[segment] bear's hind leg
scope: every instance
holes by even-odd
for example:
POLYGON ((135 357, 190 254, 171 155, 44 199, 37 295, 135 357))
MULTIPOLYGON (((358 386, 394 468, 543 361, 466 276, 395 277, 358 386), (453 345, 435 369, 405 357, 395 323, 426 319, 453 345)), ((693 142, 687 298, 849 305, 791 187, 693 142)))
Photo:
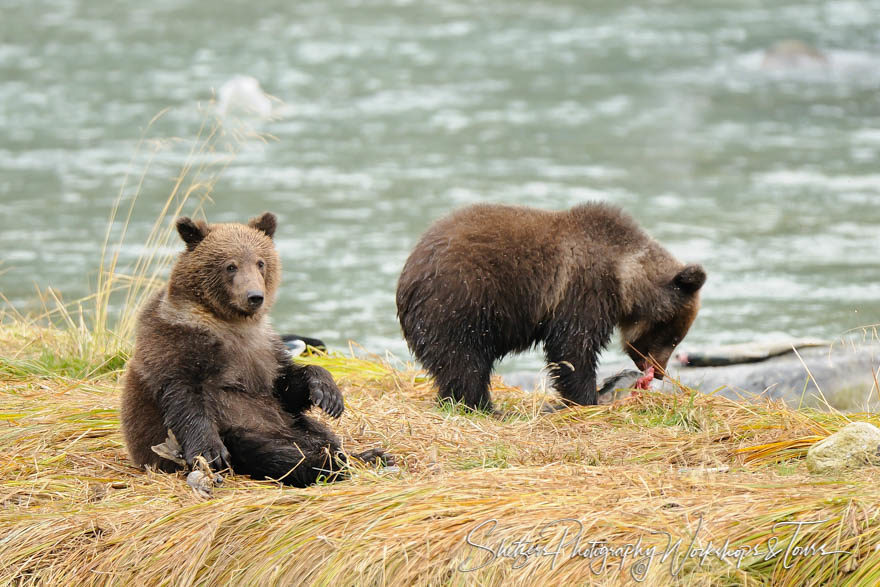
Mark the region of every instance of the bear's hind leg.
POLYGON ((280 435, 242 429, 231 430, 223 435, 224 442, 231 454, 233 470, 237 473, 246 474, 258 479, 271 478, 296 487, 304 487, 313 484, 323 477, 329 482, 338 481, 344 477, 345 458, 341 455, 339 443, 331 433, 318 423, 302 417, 288 434, 280 435))

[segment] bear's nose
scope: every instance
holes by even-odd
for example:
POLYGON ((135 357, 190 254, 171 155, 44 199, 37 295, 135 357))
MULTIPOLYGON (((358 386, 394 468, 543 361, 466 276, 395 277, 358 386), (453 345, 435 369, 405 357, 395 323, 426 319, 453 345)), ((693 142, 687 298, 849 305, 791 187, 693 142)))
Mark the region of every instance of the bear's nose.
POLYGON ((247 300, 249 305, 253 308, 257 308, 263 303, 264 299, 262 292, 256 291, 249 291, 247 294, 247 300))

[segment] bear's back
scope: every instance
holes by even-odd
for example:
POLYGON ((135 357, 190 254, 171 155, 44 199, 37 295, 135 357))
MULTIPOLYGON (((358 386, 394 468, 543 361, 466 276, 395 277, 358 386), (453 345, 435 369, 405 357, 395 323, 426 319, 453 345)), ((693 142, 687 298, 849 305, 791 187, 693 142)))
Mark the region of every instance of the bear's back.
POLYGON ((612 292, 620 260, 626 258, 629 251, 643 251, 652 241, 631 218, 615 207, 593 202, 558 212, 520 206, 478 204, 461 209, 437 221, 425 232, 405 264, 398 286, 398 307, 407 306, 429 295, 437 297, 439 303, 448 305, 467 300, 473 305, 492 304, 501 312, 511 314, 520 312, 523 307, 535 319, 553 308, 571 288, 612 292))

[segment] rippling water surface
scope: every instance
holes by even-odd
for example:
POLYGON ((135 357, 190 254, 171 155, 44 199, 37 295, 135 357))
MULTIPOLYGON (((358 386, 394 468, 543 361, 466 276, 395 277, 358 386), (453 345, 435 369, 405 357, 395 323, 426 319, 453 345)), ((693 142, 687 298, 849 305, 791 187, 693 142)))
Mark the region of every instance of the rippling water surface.
MULTIPOLYGON (((621 205, 682 259, 704 263, 710 274, 701 315, 688 338, 690 343, 733 342, 790 335, 835 337, 848 329, 880 320, 880 0, 824 2, 671 1, 642 3, 491 0, 479 2, 216 2, 173 1, 96 3, 84 0, 4 1, 0 21, 0 259, 0 291, 20 309, 35 310, 34 284, 57 287, 70 299, 86 294, 95 278, 107 215, 128 171, 147 172, 123 252, 124 262, 137 255, 183 163, 215 161, 186 152, 206 119, 204 104, 225 81, 238 74, 253 76, 277 99, 274 120, 252 123, 278 140, 247 142, 218 179, 207 211, 210 221, 240 220, 266 209, 278 212, 281 222, 277 239, 285 264, 285 280, 273 315, 279 328, 315 335, 339 346, 351 338, 372 351, 407 355, 395 317, 395 281, 409 250, 431 220, 464 203, 495 201, 558 208, 589 200, 606 200, 621 205), (801 39, 825 52, 825 63, 765 68, 763 50, 784 39, 801 39), (148 138, 180 137, 181 142, 148 143, 136 156, 138 142, 153 116, 171 108, 147 133, 148 138)), ((534 356, 513 364, 538 364, 534 356)))

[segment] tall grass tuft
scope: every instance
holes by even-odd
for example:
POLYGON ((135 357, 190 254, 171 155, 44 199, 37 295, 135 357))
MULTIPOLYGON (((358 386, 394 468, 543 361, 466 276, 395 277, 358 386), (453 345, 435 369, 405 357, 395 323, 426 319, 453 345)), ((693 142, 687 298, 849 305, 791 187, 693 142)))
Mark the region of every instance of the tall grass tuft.
POLYGON ((94 289, 89 295, 71 302, 64 301, 59 293, 51 287, 37 292, 44 310, 36 316, 22 316, 9 304, 0 314, 0 320, 38 326, 52 325, 60 328, 64 336, 53 335, 52 348, 42 347, 42 354, 56 352, 85 366, 80 373, 86 375, 120 367, 129 353, 139 310, 151 293, 161 286, 178 248, 170 245, 175 239, 173 219, 181 215, 199 216, 208 202, 218 178, 244 145, 255 140, 265 142, 273 137, 258 132, 246 120, 215 117, 213 102, 204 107, 199 107, 200 125, 193 140, 154 137, 156 127, 170 111, 165 109, 151 120, 141 136, 129 165, 131 170, 125 177, 111 208, 101 249, 94 289), (171 180, 167 192, 159 199, 143 193, 159 156, 165 159, 183 158, 183 163, 179 171, 171 180), (151 229, 143 242, 137 244, 141 252, 135 259, 126 258, 124 251, 130 247, 129 230, 134 217, 154 217, 151 229))

